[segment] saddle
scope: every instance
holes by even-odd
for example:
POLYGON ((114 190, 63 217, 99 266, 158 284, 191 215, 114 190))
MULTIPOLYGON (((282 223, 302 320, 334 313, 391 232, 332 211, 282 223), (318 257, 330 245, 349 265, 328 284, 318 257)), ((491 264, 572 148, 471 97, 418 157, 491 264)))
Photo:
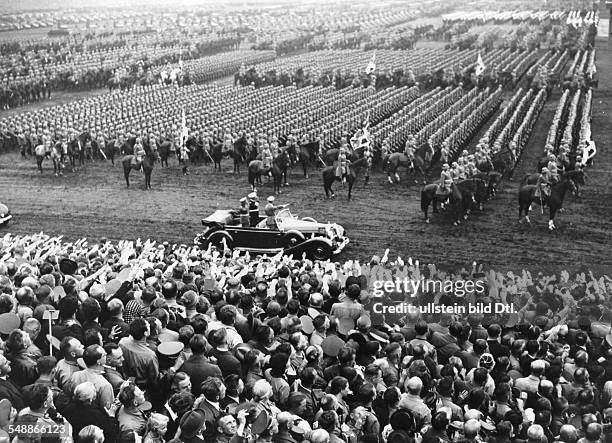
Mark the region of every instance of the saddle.
POLYGON ((445 190, 444 187, 438 184, 435 193, 435 197, 439 200, 446 200, 450 195, 450 190, 445 190))
POLYGON ((137 169, 141 167, 142 163, 142 161, 137 159, 135 156, 132 159, 131 164, 133 167, 137 169))

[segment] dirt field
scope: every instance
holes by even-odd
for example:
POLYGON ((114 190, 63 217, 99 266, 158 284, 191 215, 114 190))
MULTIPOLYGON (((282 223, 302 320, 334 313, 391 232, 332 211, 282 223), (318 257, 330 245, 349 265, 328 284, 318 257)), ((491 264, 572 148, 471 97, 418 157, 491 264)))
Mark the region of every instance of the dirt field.
MULTIPOLYGON (((290 185, 278 199, 279 203, 291 203, 293 213, 323 221, 335 221, 345 226, 352 241, 340 258, 366 260, 390 247, 392 260, 398 254, 453 267, 466 265, 476 260, 499 270, 519 271, 523 268, 556 272, 568 268, 575 270, 585 265, 598 274, 612 272, 612 126, 609 121, 612 108, 612 56, 605 42, 598 43, 599 89, 594 92, 593 131, 598 150, 594 167, 589 170, 583 200, 566 196, 565 211, 557 216, 558 231, 550 234, 547 228, 547 213, 532 212, 532 227, 517 224, 517 184, 506 181, 495 199, 487 204, 483 213, 475 214, 466 224, 453 228, 448 217, 434 216, 430 225, 424 225, 419 204, 420 185, 414 185, 403 172, 401 185, 390 186, 380 172, 373 176, 371 185, 366 187, 361 176, 353 192, 354 201, 346 202, 346 192, 336 183, 337 199, 325 200, 320 173, 315 171, 307 181, 296 170, 290 178, 290 185)), ((239 176, 232 175, 230 160, 224 160, 224 173, 213 173, 208 166, 191 169, 191 175, 184 177, 173 158, 169 169, 156 168, 153 173, 152 190, 143 191, 144 177, 132 172, 133 186, 126 190, 121 167, 103 163, 91 164, 77 172, 58 178, 53 176, 51 163, 47 162, 44 174, 37 173, 33 159, 22 161, 16 153, 0 156, 0 200, 9 205, 14 215, 14 223, 0 231, 21 234, 43 231, 72 239, 81 237, 119 239, 149 238, 181 243, 190 243, 200 228, 200 219, 216 209, 236 207, 240 198, 249 192, 245 171, 239 176)), ((534 170, 560 95, 558 91, 546 105, 515 174, 517 179, 534 170)), ((272 188, 270 183, 259 191, 264 199, 272 188)))

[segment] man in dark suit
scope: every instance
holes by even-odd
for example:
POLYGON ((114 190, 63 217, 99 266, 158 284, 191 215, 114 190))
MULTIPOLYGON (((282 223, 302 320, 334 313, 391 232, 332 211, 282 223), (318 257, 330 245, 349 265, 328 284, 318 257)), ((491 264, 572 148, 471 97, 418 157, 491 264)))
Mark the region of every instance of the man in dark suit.
POLYGON ((232 374, 241 374, 241 366, 240 361, 228 350, 227 335, 225 328, 221 328, 214 331, 209 335, 210 341, 215 348, 211 351, 210 356, 215 358, 218 366, 224 378, 232 374))
POLYGON ((510 357, 510 351, 508 347, 504 345, 500 342, 500 338, 502 329, 500 325, 496 324, 491 324, 487 329, 488 336, 487 343, 489 351, 493 356, 496 361, 499 357, 503 356, 510 357))
POLYGON ((19 387, 8 378, 8 375, 11 371, 10 362, 5 356, 0 354, 0 398, 5 398, 9 400, 14 408, 19 411, 25 407, 25 400, 19 387))
POLYGON ((205 429, 202 434, 204 440, 208 443, 212 443, 216 441, 217 431, 217 420, 221 414, 220 402, 225 397, 226 389, 225 385, 219 378, 212 376, 201 383, 200 389, 203 395, 202 400, 193 408, 204 413, 205 419, 205 429))
POLYGON ((178 372, 184 372, 190 376, 192 383, 192 392, 197 398, 201 393, 200 384, 209 377, 217 377, 221 380, 223 377, 222 372, 218 366, 211 364, 207 357, 205 355, 207 343, 205 337, 200 334, 195 334, 189 342, 193 355, 183 363, 178 372))

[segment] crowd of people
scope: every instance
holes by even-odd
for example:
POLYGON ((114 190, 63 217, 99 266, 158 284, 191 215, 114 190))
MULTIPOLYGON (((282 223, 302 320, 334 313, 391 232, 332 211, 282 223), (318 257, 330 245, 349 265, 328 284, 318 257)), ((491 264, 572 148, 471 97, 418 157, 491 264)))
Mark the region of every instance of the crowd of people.
POLYGON ((87 90, 99 88, 114 87, 128 88, 136 84, 150 84, 157 80, 151 74, 151 69, 181 60, 198 59, 220 52, 236 49, 240 41, 236 35, 200 35, 186 36, 169 32, 151 35, 147 34, 137 34, 128 38, 123 37, 99 48, 91 50, 87 44, 84 36, 66 38, 59 43, 52 41, 48 43, 24 48, 20 47, 7 49, 0 59, 0 109, 9 109, 50 98, 52 91, 65 90, 87 90))
POLYGON ((148 241, 68 242, 42 234, 4 237, 0 242, 0 437, 22 441, 107 442, 307 442, 311 443, 412 442, 603 442, 612 436, 610 417, 612 393, 612 279, 585 271, 552 275, 489 271, 476 264, 452 272, 411 258, 390 260, 389 251, 366 262, 315 262, 302 258, 241 255, 237 252, 148 241), (382 293, 380 282, 405 279, 437 281, 441 284, 410 293, 396 288, 382 293), (493 306, 497 303, 513 308, 466 315, 453 314, 456 305, 493 306), (414 310, 381 311, 377 306, 401 306, 408 302, 414 310), (453 282, 455 290, 441 289, 445 281, 453 282), (430 309, 433 304, 449 311, 430 309))

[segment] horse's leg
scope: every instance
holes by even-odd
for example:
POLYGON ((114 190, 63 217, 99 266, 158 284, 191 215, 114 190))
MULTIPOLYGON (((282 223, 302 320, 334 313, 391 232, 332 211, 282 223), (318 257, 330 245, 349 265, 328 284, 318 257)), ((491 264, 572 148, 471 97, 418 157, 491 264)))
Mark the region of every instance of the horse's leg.
POLYGON ((124 174, 126 182, 127 187, 129 188, 130 185, 129 180, 129 176, 131 168, 132 167, 128 168, 127 169, 124 165, 124 174))
POLYGON ((353 177, 352 179, 349 175, 348 185, 349 183, 348 190, 348 201, 352 200, 351 199, 352 188, 354 184, 355 180, 353 177))
POLYGON ((428 217, 428 212, 430 201, 428 200, 426 195, 424 196, 422 196, 422 205, 421 203, 423 214, 424 212, 424 219, 425 223, 429 224, 430 222, 429 215, 428 217))
POLYGON ((554 219, 558 208, 555 204, 550 204, 549 202, 549 218, 548 227, 550 231, 556 230, 556 227, 554 223, 554 219))
POLYGON ((302 165, 304 174, 304 178, 307 179, 309 178, 308 175, 307 169, 308 167, 307 161, 302 161, 302 165))

